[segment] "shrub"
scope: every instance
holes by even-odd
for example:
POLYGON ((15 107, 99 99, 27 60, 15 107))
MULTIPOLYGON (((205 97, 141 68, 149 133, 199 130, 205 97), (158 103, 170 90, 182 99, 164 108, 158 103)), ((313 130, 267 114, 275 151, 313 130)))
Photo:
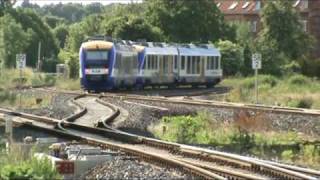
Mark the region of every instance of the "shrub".
MULTIPOLYGON (((268 86, 273 87, 277 85, 277 80, 278 82, 277 78, 271 75, 259 75, 258 77, 258 81, 259 85, 270 85, 268 86)), ((249 77, 251 78, 247 78, 242 82, 241 87, 248 89, 250 89, 254 88, 255 84, 255 77, 249 77)))
POLYGON ((25 161, 19 164, 8 164, 4 166, 0 169, 0 179, 8 180, 11 179, 44 179, 42 180, 49 179, 62 179, 60 175, 58 173, 54 167, 53 169, 51 162, 47 159, 42 159, 40 160, 33 158, 31 160, 25 161))
POLYGON ((308 78, 302 75, 293 75, 295 76, 291 76, 288 81, 289 81, 290 84, 295 85, 307 85, 311 84, 311 80, 308 78))
POLYGON ((305 108, 310 109, 312 107, 313 103, 313 99, 309 98, 305 98, 305 97, 301 99, 298 101, 298 103, 296 107, 301 108, 305 108))

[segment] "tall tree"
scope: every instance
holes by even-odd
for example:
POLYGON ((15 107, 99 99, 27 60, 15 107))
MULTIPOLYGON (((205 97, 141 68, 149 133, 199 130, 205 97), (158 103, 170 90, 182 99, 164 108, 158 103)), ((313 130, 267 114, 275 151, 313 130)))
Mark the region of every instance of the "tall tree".
POLYGON ((219 39, 224 39, 232 33, 232 31, 228 25, 224 23, 224 18, 220 11, 217 7, 213 0, 203 0, 199 1, 189 0, 147 0, 147 9, 146 16, 151 23, 152 24, 160 28, 168 38, 169 41, 184 42, 202 42, 215 41, 219 39))
MULTIPOLYGON (((59 49, 57 41, 48 25, 42 21, 42 20, 39 15, 36 14, 36 13, 29 9, 13 9, 9 11, 11 12, 10 13, 15 20, 19 23, 20 23, 22 27, 25 31, 28 29, 32 29, 31 37, 31 41, 28 45, 27 50, 26 48, 27 56, 27 65, 36 67, 35 66, 38 58, 38 44, 41 40, 42 47, 41 52, 41 57, 49 57, 56 56, 58 53, 59 49)), ((24 41, 24 39, 20 39, 20 41, 24 41)))
POLYGON ((282 53, 289 58, 294 60, 299 58, 307 53, 311 50, 312 46, 312 39, 303 29, 298 12, 292 7, 292 1, 269 1, 264 7, 262 11, 262 15, 261 20, 262 20, 263 28, 261 32, 259 37, 259 41, 267 46, 272 45, 274 49, 280 53, 282 53))
POLYGON ((0 17, 0 46, 1 44, 0 51, 0 60, 2 64, 5 67, 14 67, 15 65, 16 54, 25 52, 25 50, 30 41, 30 35, 33 31, 30 29, 24 30, 21 25, 16 22, 13 17, 7 14, 2 17, 0 17))

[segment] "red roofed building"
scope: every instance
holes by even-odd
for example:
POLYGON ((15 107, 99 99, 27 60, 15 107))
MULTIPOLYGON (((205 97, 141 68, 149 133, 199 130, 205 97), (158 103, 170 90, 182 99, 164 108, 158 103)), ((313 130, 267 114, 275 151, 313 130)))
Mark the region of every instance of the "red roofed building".
MULTIPOLYGON (((249 22, 251 26, 251 31, 255 34, 260 31, 261 27, 260 14, 263 6, 267 0, 214 0, 217 6, 225 16, 225 20, 233 22, 242 21, 249 22)), ((320 57, 320 0, 289 0, 292 1, 292 6, 296 8, 300 12, 301 18, 301 22, 305 31, 313 35, 317 39, 316 49, 314 53, 316 57, 320 57)))

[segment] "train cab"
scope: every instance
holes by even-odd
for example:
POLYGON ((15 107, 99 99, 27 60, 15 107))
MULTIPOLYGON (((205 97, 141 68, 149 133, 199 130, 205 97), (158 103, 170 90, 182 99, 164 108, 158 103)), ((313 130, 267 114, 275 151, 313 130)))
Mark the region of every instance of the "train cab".
POLYGON ((110 67, 112 66, 114 54, 114 48, 112 42, 97 40, 93 40, 95 41, 90 41, 86 42, 81 45, 79 53, 80 65, 79 74, 80 72, 81 85, 83 89, 90 90, 103 90, 108 89, 110 78, 110 73, 112 69, 110 67))

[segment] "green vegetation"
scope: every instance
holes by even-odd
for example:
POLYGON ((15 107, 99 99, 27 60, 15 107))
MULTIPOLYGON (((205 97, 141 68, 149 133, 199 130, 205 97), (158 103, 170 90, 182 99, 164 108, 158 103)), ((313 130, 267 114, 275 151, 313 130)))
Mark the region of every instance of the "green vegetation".
MULTIPOLYGON (((259 103, 271 105, 276 105, 293 107, 304 108, 311 108, 320 109, 320 102, 318 101, 320 97, 319 89, 320 87, 320 83, 318 80, 314 79, 301 75, 293 75, 289 77, 278 78, 274 76, 268 75, 259 75, 259 103)), ((255 77, 249 77, 245 78, 241 77, 234 77, 232 78, 224 79, 221 84, 224 86, 229 86, 233 88, 229 94, 225 98, 226 101, 238 102, 253 103, 255 102, 254 91, 255 77)))
POLYGON ((221 122, 217 120, 208 113, 200 113, 196 116, 184 116, 164 117, 161 122, 150 129, 158 138, 169 141, 190 144, 204 144, 213 146, 218 149, 238 153, 248 153, 265 158, 275 157, 287 162, 295 163, 316 168, 320 168, 320 148, 315 144, 304 144, 306 139, 310 139, 310 137, 290 131, 288 132, 283 132, 267 131, 268 126, 262 117, 253 120, 256 123, 249 123, 242 118, 238 118, 235 122, 221 122))
POLYGON ((6 154, 4 150, 0 148, 0 179, 6 180, 13 179, 37 179, 41 180, 52 179, 62 179, 62 178, 58 173, 52 166, 52 164, 50 160, 46 159, 37 159, 33 157, 32 153, 27 156, 23 153, 21 151, 17 151, 17 149, 16 149, 8 154, 6 154))

